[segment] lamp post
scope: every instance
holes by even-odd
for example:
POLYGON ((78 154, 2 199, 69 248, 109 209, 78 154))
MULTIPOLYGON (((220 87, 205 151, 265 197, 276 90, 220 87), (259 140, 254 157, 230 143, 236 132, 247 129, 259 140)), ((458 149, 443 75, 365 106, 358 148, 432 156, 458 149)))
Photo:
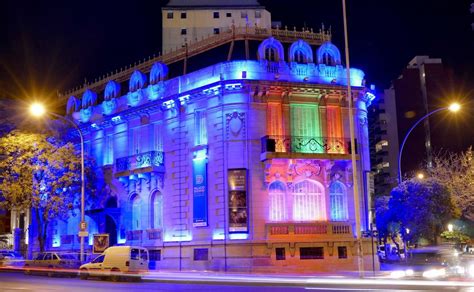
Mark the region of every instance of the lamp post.
POLYGON ((400 183, 402 182, 401 165, 401 161, 404 147, 408 137, 409 137, 410 133, 414 130, 414 128, 424 120, 430 116, 436 113, 444 110, 448 110, 452 112, 456 112, 460 110, 460 105, 457 103, 453 103, 448 107, 444 107, 436 109, 428 113, 419 119, 409 130, 405 136, 403 141, 401 145, 398 157, 398 182, 400 183))
POLYGON ((80 246, 80 258, 81 264, 84 260, 84 237, 88 236, 86 229, 85 214, 84 210, 85 204, 85 189, 84 166, 84 141, 82 133, 79 127, 72 121, 67 119, 60 115, 56 114, 52 112, 47 112, 43 104, 35 103, 30 106, 30 113, 36 117, 40 117, 46 114, 49 114, 67 122, 71 124, 78 132, 80 137, 81 155, 81 220, 79 228, 80 246))

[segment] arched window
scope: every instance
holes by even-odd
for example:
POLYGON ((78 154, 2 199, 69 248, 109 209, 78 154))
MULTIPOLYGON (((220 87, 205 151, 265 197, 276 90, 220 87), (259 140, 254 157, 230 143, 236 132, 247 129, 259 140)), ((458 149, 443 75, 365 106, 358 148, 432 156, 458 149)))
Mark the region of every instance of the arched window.
POLYGON ((270 212, 270 221, 284 221, 287 219, 286 208, 286 188, 285 184, 280 181, 275 181, 269 185, 269 190, 270 212))
POLYGON ((348 219, 347 200, 346 194, 345 187, 342 183, 338 181, 333 181, 329 187, 330 209, 330 216, 332 221, 344 221, 348 219))
POLYGON ((303 64, 306 63, 305 55, 304 54, 301 50, 297 50, 294 54, 294 61, 297 63, 303 64))
POLYGON ((276 54, 275 49, 271 47, 267 47, 265 50, 265 59, 272 62, 276 61, 276 54))
POLYGON ((298 183, 294 184, 293 199, 293 220, 298 221, 321 221, 327 219, 325 208, 324 190, 323 186, 319 183, 309 180, 305 180, 298 183))
POLYGON ((335 62, 333 56, 332 56, 328 53, 324 53, 323 56, 323 64, 330 66, 334 66, 335 64, 335 62))
POLYGON ((156 191, 152 194, 150 204, 150 224, 151 228, 156 229, 162 228, 163 224, 163 198, 162 194, 158 191, 156 191))
POLYGON ((337 47, 331 43, 330 42, 326 42, 318 49, 317 54, 318 64, 324 64, 330 66, 341 65, 341 56, 339 51, 337 47))
POLYGON ((131 215, 132 223, 131 230, 141 230, 141 199, 139 195, 138 194, 134 194, 131 198, 132 213, 131 215))

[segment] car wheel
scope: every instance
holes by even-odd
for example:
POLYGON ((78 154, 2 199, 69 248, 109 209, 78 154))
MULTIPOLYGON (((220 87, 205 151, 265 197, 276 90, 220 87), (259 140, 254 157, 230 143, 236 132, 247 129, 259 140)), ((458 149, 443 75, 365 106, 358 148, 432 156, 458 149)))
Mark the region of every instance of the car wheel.
POLYGON ((28 264, 26 265, 24 265, 24 274, 27 275, 31 275, 31 270, 29 269, 30 267, 28 264))
POLYGON ((53 266, 48 266, 48 270, 47 275, 49 277, 53 277, 54 275, 53 266))
POLYGON ((117 273, 120 273, 120 269, 116 268, 112 268, 114 269, 111 269, 111 273, 110 280, 113 282, 117 282, 121 280, 121 278, 119 274, 117 273))
POLYGON ((81 269, 79 275, 80 275, 80 279, 83 280, 87 280, 89 276, 88 270, 86 269, 81 269))

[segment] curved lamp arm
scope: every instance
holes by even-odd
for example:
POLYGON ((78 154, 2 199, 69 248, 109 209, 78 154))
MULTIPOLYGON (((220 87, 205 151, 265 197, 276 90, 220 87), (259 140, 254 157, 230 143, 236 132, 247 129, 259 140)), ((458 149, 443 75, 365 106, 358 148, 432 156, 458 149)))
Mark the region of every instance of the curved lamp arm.
POLYGON ((402 154, 406 141, 410 134, 414 129, 417 125, 430 116, 440 111, 449 109, 449 107, 444 107, 437 109, 430 112, 419 119, 409 130, 405 136, 403 141, 401 145, 398 157, 398 182, 400 183, 402 182, 401 165, 402 154))

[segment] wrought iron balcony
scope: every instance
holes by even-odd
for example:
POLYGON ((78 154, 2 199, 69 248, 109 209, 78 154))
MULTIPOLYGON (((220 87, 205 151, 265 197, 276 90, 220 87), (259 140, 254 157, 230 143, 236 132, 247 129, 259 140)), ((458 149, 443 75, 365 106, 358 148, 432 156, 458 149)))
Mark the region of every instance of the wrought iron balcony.
POLYGON ((160 168, 164 167, 164 153, 161 151, 150 151, 139 154, 135 155, 116 159, 116 172, 134 171, 139 169, 152 168, 160 168))
MULTIPOLYGON (((303 136, 265 136, 261 138, 262 146, 262 153, 268 152, 291 153, 309 153, 332 154, 351 154, 351 148, 350 139, 346 138, 319 137, 303 136)), ((357 148, 356 153, 357 155, 357 148)))

